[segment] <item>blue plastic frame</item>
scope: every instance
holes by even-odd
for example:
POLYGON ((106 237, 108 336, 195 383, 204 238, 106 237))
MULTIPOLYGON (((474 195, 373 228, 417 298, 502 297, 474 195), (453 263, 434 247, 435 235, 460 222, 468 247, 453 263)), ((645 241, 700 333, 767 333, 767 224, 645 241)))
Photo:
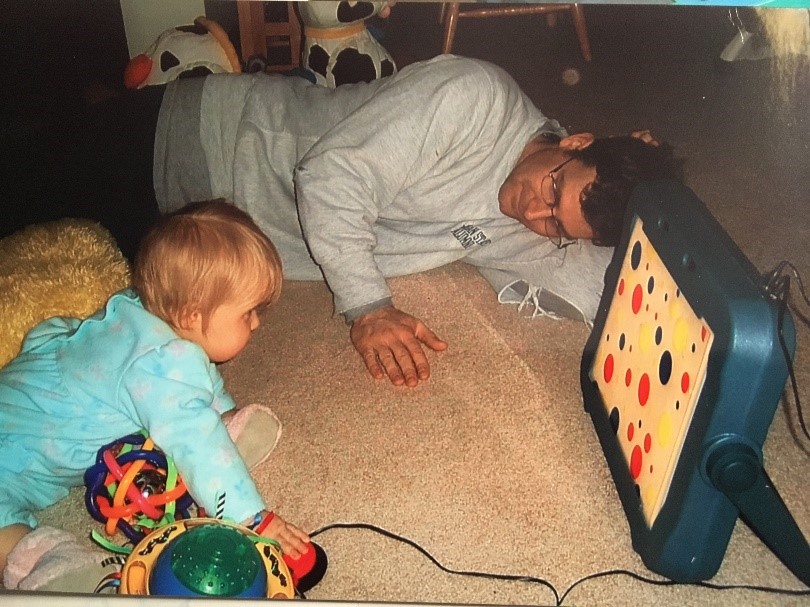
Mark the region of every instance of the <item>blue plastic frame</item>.
MULTIPOLYGON (((779 305, 764 292, 761 276, 690 188, 672 181, 642 183, 633 193, 625 220, 623 238, 606 273, 605 288, 597 318, 582 357, 581 382, 585 407, 591 416, 616 485, 630 528, 633 546, 649 569, 678 582, 696 582, 711 578, 719 569, 739 512, 726 495, 715 487, 707 471, 707 464, 718 450, 735 444, 762 461, 762 447, 788 376, 788 364, 778 336, 779 305), (651 527, 646 522, 636 488, 596 383, 590 379, 594 358, 628 247, 631 231, 637 218, 643 222, 644 232, 695 313, 706 321, 715 335, 707 363, 706 376, 674 475, 667 499, 651 527)), ((789 312, 784 311, 782 333, 791 359, 795 350, 795 328, 789 312)))

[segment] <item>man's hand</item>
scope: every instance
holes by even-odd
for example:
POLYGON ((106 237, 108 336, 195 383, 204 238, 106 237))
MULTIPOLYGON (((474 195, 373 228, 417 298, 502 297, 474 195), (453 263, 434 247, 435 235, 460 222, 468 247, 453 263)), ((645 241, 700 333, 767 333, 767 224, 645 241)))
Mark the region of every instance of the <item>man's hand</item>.
POLYGON ((447 343, 438 338, 423 322, 391 306, 387 306, 373 311, 356 319, 353 323, 350 334, 353 344, 362 357, 369 372, 376 379, 382 379, 387 375, 391 382, 398 386, 403 384, 412 387, 429 378, 430 368, 422 344, 437 352, 447 349, 447 343))
POLYGON ((645 143, 655 146, 659 146, 658 140, 652 135, 651 131, 647 129, 641 130, 635 130, 630 133, 630 136, 639 139, 645 143))

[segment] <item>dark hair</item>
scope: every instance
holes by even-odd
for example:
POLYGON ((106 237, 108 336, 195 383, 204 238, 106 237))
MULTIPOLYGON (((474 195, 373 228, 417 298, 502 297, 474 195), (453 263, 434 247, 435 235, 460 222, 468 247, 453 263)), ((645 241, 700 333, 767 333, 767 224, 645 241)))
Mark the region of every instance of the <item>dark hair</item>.
POLYGON ((602 246, 616 246, 621 236, 625 212, 632 192, 638 183, 645 180, 668 179, 683 180, 682 161, 674 158, 672 148, 666 144, 652 145, 630 136, 616 136, 595 139, 591 145, 572 154, 585 165, 596 167, 596 179, 583 190, 581 201, 583 215, 594 232, 593 243, 602 246))

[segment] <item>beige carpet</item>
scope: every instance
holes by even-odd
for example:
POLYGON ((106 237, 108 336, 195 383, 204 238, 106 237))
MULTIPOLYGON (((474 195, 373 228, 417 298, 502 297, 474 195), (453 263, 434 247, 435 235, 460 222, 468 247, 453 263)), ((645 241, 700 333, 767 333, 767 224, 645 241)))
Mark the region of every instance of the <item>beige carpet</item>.
MULTIPOLYGON (((521 318, 513 307, 497 305, 494 293, 473 270, 461 264, 392 282, 399 306, 421 317, 451 345, 446 353, 431 355, 433 378, 413 390, 371 380, 349 343, 347 326, 331 314, 330 294, 322 284, 289 283, 246 352, 223 372, 239 403, 260 401, 272 406, 285 425, 278 450, 255 475, 268 499, 288 518, 311 531, 332 523, 367 522, 419 543, 447 568, 544 578, 562 595, 581 578, 620 568, 653 578, 631 547, 628 526, 588 415, 584 412, 579 385, 579 363, 588 330, 578 323, 521 318)), ((674 145, 687 160, 687 181, 758 268, 768 270, 782 259, 791 260, 810 281, 808 203, 808 96, 798 93, 787 107, 775 105, 769 93, 767 65, 747 62, 716 68, 716 58, 736 32, 724 8, 606 7, 586 6, 594 60, 590 65, 581 64, 570 24, 563 19, 552 33, 532 19, 473 20, 460 26, 454 51, 503 64, 547 115, 558 117, 570 131, 591 130, 604 135, 646 126, 674 145), (584 79, 575 88, 562 83, 560 73, 569 66, 578 66, 584 79)), ((554 605, 558 597, 541 584, 487 580, 444 573, 412 547, 367 530, 337 529, 316 537, 330 557, 330 570, 309 599, 554 605)), ((660 587, 617 574, 578 583, 565 598, 564 605, 709 605, 725 607, 810 604, 810 598, 743 590, 714 590, 693 586, 660 587)), ((765 447, 765 466, 806 536, 810 536, 810 502, 807 498, 808 440, 797 438, 793 397, 778 408, 765 447)), ((796 589, 803 587, 746 526, 738 522, 721 569, 712 582, 796 589)), ((440 50, 438 7, 399 3, 387 25, 386 48, 398 55, 424 59, 440 50)), ((45 517, 85 535, 90 524, 76 491, 71 502, 54 508, 45 517)), ((810 418, 809 334, 803 326, 799 331, 796 364, 805 417, 810 418)))
MULTIPOLYGON (((289 282, 280 303, 266 314, 263 324, 243 355, 223 368, 225 379, 239 403, 262 402, 272 406, 285 426, 277 452, 254 474, 266 497, 284 516, 311 531, 333 523, 367 523, 415 541, 449 569, 536 577, 548 580, 560 596, 584 577, 614 569, 625 569, 653 579, 631 547, 627 524, 588 414, 584 412, 579 385, 579 362, 588 329, 583 324, 521 317, 514 306, 498 305, 493 292, 473 268, 460 264, 391 282, 399 305, 426 320, 451 346, 445 353, 432 355, 433 377, 413 390, 370 379, 350 345, 346 324, 329 314, 331 299, 323 284, 289 282)), ((331 562, 325 580, 308 594, 309 599, 330 600, 555 605, 558 599, 549 588, 537 583, 481 579, 444 573, 414 548, 367 529, 334 529, 317 536, 331 562)), ((660 587, 617 574, 578 583, 564 599, 567 605, 772 605, 807 604, 807 599, 750 590, 713 590, 694 586, 660 587)), ((766 467, 805 534, 810 530, 810 510, 804 491, 807 456, 790 435, 785 408, 779 408, 766 445, 766 467)), ((721 570, 712 582, 800 589, 801 584, 742 523, 738 523, 721 570)), ((85 535, 93 523, 83 513, 78 490, 69 502, 47 512, 44 518, 85 535)))

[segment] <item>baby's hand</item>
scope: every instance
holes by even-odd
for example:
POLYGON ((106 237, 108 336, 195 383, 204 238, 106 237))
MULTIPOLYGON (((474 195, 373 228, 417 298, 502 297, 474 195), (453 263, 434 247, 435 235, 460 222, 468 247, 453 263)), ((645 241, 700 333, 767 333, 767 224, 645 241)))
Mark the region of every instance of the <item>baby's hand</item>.
POLYGON ((310 539, 308 535, 296 526, 287 522, 282 518, 276 514, 266 528, 261 531, 261 536, 278 541, 281 547, 283 554, 288 555, 293 558, 298 558, 307 550, 310 539))

